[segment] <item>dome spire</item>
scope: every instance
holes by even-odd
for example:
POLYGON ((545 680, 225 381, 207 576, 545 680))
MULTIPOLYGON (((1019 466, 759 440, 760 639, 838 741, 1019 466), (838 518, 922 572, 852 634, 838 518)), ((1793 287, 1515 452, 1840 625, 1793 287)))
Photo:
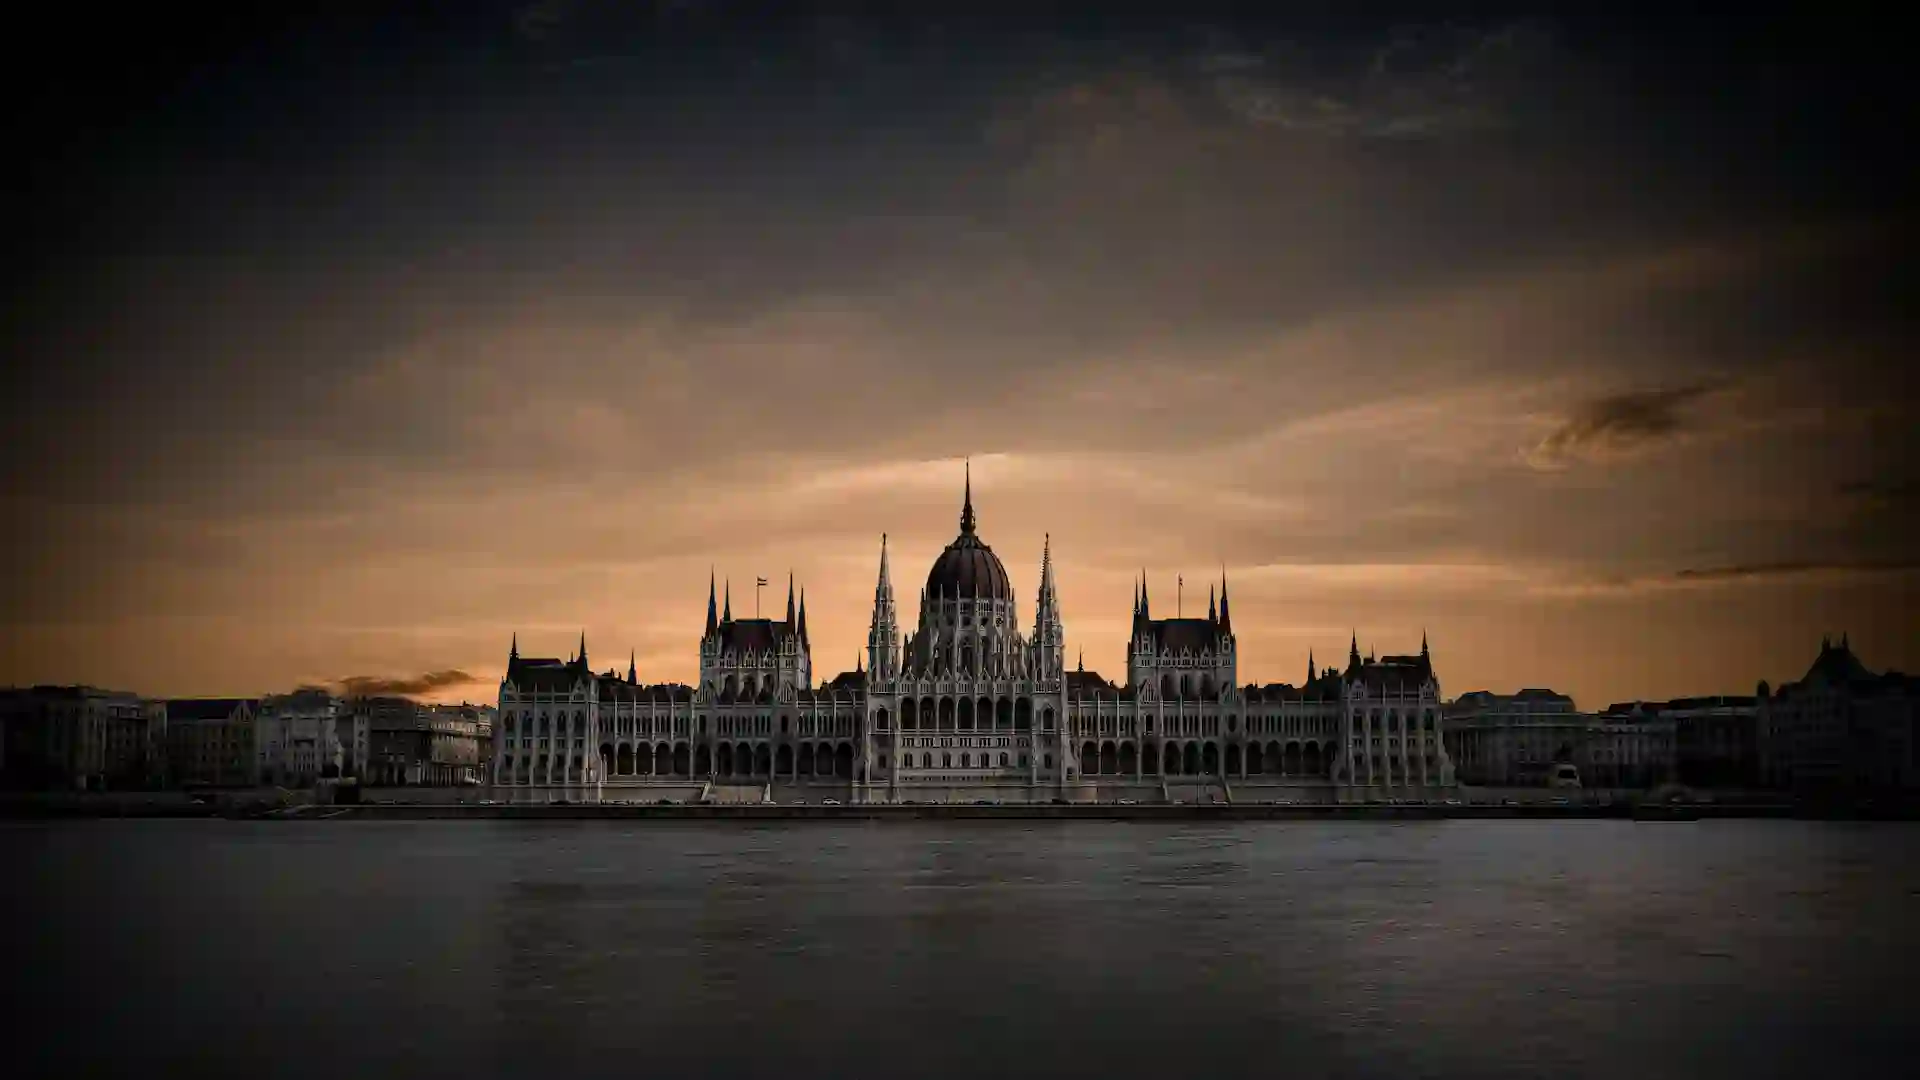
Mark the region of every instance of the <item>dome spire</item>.
POLYGON ((974 533, 976 525, 975 516, 971 503, 970 466, 970 459, 966 460, 966 466, 965 492, 960 523, 961 533, 970 535, 974 533))

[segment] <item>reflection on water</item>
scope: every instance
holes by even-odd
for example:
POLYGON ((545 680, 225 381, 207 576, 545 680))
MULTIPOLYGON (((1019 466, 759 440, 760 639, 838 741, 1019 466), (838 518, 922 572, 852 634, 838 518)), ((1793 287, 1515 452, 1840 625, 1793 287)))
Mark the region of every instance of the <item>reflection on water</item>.
POLYGON ((159 1067, 180 1075, 560 1075, 563 1070, 680 1076, 1263 1075, 1792 1077, 1889 1061, 1907 1044, 1903 986, 1920 957, 1913 827, 1767 822, 1637 824, 1623 822, 1247 823, 1175 826, 1112 823, 726 824, 134 821, 0 826, 23 908, 8 925, 9 993, 41 1067, 95 1073, 159 1067))

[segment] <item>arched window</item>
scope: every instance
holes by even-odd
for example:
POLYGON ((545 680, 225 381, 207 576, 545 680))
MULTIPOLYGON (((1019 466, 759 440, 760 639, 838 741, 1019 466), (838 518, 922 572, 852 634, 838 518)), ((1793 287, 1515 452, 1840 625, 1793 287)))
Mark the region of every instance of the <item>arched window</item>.
POLYGON ((884 707, 877 710, 875 714, 875 719, 876 729, 884 731, 889 729, 889 719, 887 710, 884 707))
POLYGON ((1050 753, 1043 755, 1043 768, 1049 770, 1053 769, 1053 757, 1050 753))
POLYGON ((1172 699, 1176 697, 1176 693, 1174 680, 1171 674, 1163 674, 1161 681, 1161 696, 1166 699, 1172 699))
POLYGON ((1006 752, 999 753, 999 765, 1004 768, 1008 766, 1009 762, 1009 756, 1006 752))
POLYGON ((1042 726, 1043 730, 1050 731, 1054 729, 1054 711, 1050 706, 1043 709, 1042 718, 1042 726))
POLYGON ((916 730, 916 702, 910 698, 902 701, 900 705, 901 715, 901 730, 916 730))
POLYGON ((951 762, 952 758, 950 753, 943 753, 941 756, 941 761, 942 767, 951 767, 951 762))
POLYGON ((974 674, 974 653, 971 645, 965 645, 961 651, 961 670, 963 674, 970 675, 974 674))
POLYGON ((970 767, 970 755, 966 753, 962 753, 960 756, 960 767, 964 769, 970 767))
POLYGON ((1189 673, 1181 675, 1180 684, 1180 695, 1184 698, 1193 696, 1194 683, 1193 682, 1193 676, 1189 673))

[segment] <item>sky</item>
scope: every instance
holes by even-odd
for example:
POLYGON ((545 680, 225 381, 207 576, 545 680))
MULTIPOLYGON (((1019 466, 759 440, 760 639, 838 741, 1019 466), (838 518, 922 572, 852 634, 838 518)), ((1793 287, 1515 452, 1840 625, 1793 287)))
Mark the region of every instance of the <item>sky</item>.
POLYGON ((166 696, 268 693, 312 683, 491 701, 515 633, 524 653, 565 656, 583 631, 596 667, 637 665, 642 681, 692 680, 710 570, 731 583, 735 614, 782 610, 789 573, 806 589, 817 677, 851 668, 864 644, 883 532, 907 623, 928 565, 955 533, 967 459, 982 538, 1006 561, 1028 624, 1049 535, 1072 657, 1122 679, 1133 580, 1145 571, 1157 613, 1204 613, 1209 582, 1230 582, 1242 682, 1299 681, 1309 659, 1431 647, 1444 694, 1552 686, 1592 709, 1624 700, 1733 692, 1800 676, 1827 634, 1844 634, 1870 667, 1920 670, 1920 495, 1912 291, 1895 273, 1911 249, 1914 104, 1896 34, 1820 10, 1733 21, 1627 7, 1607 16, 1478 8, 1421 20, 1276 5, 1022 5, 1018 15, 941 5, 543 2, 415 5, 385 16, 295 3, 249 19, 177 6, 117 19, 52 11, 12 97, 22 109, 0 416, 8 574, 0 580, 0 683, 83 682, 166 696))

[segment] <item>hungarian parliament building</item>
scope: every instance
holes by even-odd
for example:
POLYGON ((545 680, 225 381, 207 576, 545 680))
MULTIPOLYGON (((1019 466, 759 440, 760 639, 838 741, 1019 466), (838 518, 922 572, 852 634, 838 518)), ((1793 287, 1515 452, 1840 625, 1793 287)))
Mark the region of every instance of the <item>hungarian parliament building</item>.
POLYGON ((1302 684, 1241 685, 1225 575, 1203 618, 1154 618, 1144 575, 1136 587, 1124 682, 1067 665, 1067 643, 1048 541, 1042 550, 1031 630, 1023 635, 1013 585, 1001 560, 979 535, 968 478, 957 536, 932 563, 919 598, 918 624, 903 636, 886 542, 882 536, 867 647, 857 669, 814 683, 804 594, 789 589, 784 619, 737 618, 711 578, 697 685, 641 683, 631 660, 625 676, 591 669, 584 634, 570 659, 522 657, 516 636, 500 691, 493 775, 496 796, 507 801, 824 800, 875 802, 1221 801, 1281 797, 1370 800, 1432 797, 1454 786, 1454 769, 1441 740, 1441 696, 1425 640, 1417 654, 1363 658, 1353 641, 1344 669, 1308 667, 1302 684))

